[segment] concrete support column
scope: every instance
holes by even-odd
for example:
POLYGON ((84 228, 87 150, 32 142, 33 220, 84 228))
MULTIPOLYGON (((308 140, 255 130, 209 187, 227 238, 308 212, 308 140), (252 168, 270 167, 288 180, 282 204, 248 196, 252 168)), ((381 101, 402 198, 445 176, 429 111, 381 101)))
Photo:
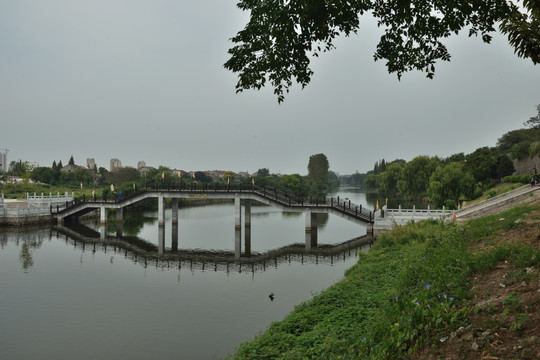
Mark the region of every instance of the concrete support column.
POLYGON ((310 250, 313 248, 317 247, 317 239, 318 235, 317 230, 318 232, 317 225, 317 213, 312 212, 307 210, 306 215, 305 237, 306 241, 305 242, 306 250, 310 250))
POLYGON ((312 231, 310 232, 306 232, 305 235, 305 249, 309 251, 310 250, 317 248, 318 242, 318 235, 317 231, 312 231))
POLYGON ((159 227, 163 227, 165 224, 165 218, 164 203, 164 199, 163 194, 160 193, 158 197, 158 225, 159 227))
POLYGON ((116 211, 116 223, 123 223, 123 208, 117 208, 116 211))
POLYGON ((159 256, 163 255, 165 246, 165 227, 163 226, 158 226, 158 254, 159 256))
POLYGON ((235 228, 235 259, 240 259, 241 253, 241 232, 240 228, 235 228))
POLYGON ((173 223, 172 226, 172 234, 171 239, 172 237, 171 251, 174 252, 178 252, 178 223, 173 223))
POLYGON ((375 235, 374 228, 373 224, 370 224, 366 226, 366 229, 367 235, 371 235, 374 239, 375 235))
POLYGON ((172 201, 172 224, 178 224, 178 200, 177 198, 173 198, 172 201))
POLYGON ((106 227, 105 223, 102 223, 100 226, 100 239, 104 240, 106 237, 106 227))
POLYGON ((306 232, 317 232, 317 213, 314 213, 310 211, 307 211, 306 214, 306 224, 305 228, 306 232))
POLYGON ((101 205, 100 208, 100 224, 105 225, 107 222, 107 210, 104 205, 101 205))
POLYGON ((121 222, 116 222, 116 236, 117 238, 121 238, 123 235, 123 223, 121 222))
POLYGON ((241 217, 242 219, 241 212, 241 200, 239 196, 237 195, 235 198, 235 231, 237 228, 240 232, 241 226, 241 217))
POLYGON ((244 217, 245 227, 244 239, 245 243, 244 254, 247 256, 251 255, 251 201, 251 199, 244 200, 244 211, 245 219, 244 217))

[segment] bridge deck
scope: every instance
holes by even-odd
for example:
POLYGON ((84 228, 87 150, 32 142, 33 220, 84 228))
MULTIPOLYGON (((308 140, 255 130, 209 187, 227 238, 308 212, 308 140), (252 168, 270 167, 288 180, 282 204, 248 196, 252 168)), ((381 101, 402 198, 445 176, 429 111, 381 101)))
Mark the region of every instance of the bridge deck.
POLYGON ((115 199, 97 198, 70 201, 51 209, 54 219, 62 219, 72 217, 77 217, 98 208, 113 209, 120 209, 149 198, 196 199, 244 199, 253 200, 288 211, 297 211, 301 212, 308 211, 323 213, 332 213, 354 222, 365 224, 374 224, 374 211, 339 198, 305 198, 297 197, 271 189, 256 187, 224 187, 214 186, 216 187, 190 188, 171 188, 153 189, 129 193, 115 199))

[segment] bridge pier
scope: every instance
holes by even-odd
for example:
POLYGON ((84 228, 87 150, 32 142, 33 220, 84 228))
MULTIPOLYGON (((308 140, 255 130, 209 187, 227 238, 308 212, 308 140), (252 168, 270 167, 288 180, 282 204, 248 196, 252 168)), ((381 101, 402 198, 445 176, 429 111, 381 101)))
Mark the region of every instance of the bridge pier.
POLYGON ((122 223, 123 221, 123 208, 117 208, 116 211, 116 223, 122 223))
POLYGON ((165 227, 163 226, 158 226, 158 255, 160 256, 164 254, 165 242, 165 227))
POLYGON ((165 221, 164 202, 164 198, 163 193, 160 193, 158 197, 158 225, 159 227, 163 227, 165 225, 165 221))
POLYGON ((317 223, 317 214, 311 211, 307 211, 306 214, 305 238, 305 244, 306 250, 310 250, 313 248, 317 247, 318 232, 317 223))
POLYGON ((117 238, 121 238, 123 235, 123 223, 121 222, 116 222, 116 236, 117 238))
POLYGON ((241 232, 240 228, 236 228, 235 231, 235 259, 238 260, 240 259, 241 253, 241 232))
POLYGON ((172 205, 172 221, 171 221, 173 225, 178 224, 178 198, 174 198, 173 197, 171 207, 172 205))
POLYGON ((235 206, 235 231, 237 228, 239 232, 241 228, 241 217, 242 219, 241 210, 241 200, 239 196, 237 195, 235 198, 234 202, 235 206))
POLYGON ((317 232, 317 213, 315 213, 311 211, 306 211, 306 220, 305 225, 306 223, 305 230, 307 232, 317 232))
POLYGON ((172 226, 172 238, 171 251, 174 252, 178 252, 178 223, 173 223, 172 226))
POLYGON ((104 205, 101 205, 100 208, 100 224, 105 225, 107 222, 107 210, 104 205))
POLYGON ((236 259, 240 259, 241 253, 241 200, 239 195, 237 194, 235 197, 234 201, 235 205, 235 257, 236 259))
POLYGON ((251 200, 247 198, 244 202, 245 227, 244 240, 245 245, 244 250, 244 255, 246 256, 250 256, 251 254, 251 200))

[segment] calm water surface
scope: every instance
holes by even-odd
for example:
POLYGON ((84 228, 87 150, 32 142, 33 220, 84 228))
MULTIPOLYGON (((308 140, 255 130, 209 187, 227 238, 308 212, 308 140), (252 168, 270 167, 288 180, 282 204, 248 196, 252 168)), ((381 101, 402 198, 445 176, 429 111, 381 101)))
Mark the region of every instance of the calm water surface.
MULTIPOLYGON (((171 252, 173 236, 170 220, 166 222, 164 257, 158 258, 155 253, 159 239, 156 213, 139 214, 123 228, 124 239, 118 239, 114 229, 108 228, 106 240, 99 239, 99 226, 92 223, 67 234, 58 229, 36 228, 29 230, 0 230, 0 359, 210 359, 227 357, 242 342, 265 330, 272 321, 279 321, 297 305, 341 279, 345 271, 357 261, 356 253, 370 248, 359 241, 340 244, 365 234, 365 228, 332 215, 319 216, 318 249, 305 250, 305 216, 301 213, 285 213, 271 207, 252 205, 251 257, 246 257, 244 239, 240 261, 235 260, 234 205, 230 203, 200 207, 180 208, 179 213, 178 252, 171 252), (269 301, 269 292, 275 293, 275 301, 269 301)), ((364 194, 353 189, 341 189, 339 195, 364 206, 374 207, 367 203, 364 194)), ((166 214, 167 220, 171 218, 170 209, 166 214)))

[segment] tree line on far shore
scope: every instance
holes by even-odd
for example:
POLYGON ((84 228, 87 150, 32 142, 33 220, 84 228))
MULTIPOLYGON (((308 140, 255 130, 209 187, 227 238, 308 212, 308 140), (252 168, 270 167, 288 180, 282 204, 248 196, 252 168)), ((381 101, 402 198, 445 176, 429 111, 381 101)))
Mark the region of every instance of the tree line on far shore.
POLYGON ((135 189, 153 188, 160 186, 172 187, 181 185, 190 186, 195 183, 199 186, 218 183, 225 184, 234 184, 255 185, 278 190, 299 197, 325 197, 329 191, 337 188, 339 184, 338 176, 334 172, 329 170, 330 166, 326 154, 314 154, 309 159, 307 176, 296 174, 277 175, 271 174, 268 168, 260 168, 253 177, 246 177, 231 171, 225 171, 220 179, 216 179, 203 171, 198 171, 187 173, 172 170, 165 166, 160 166, 156 168, 148 168, 143 171, 128 166, 109 171, 102 167, 87 168, 76 166, 72 155, 67 164, 74 165, 67 171, 63 171, 62 161, 54 161, 51 167, 35 167, 27 161, 12 161, 8 172, 0 175, 0 181, 3 181, 5 188, 9 176, 14 176, 22 179, 23 185, 18 187, 18 191, 43 191, 43 189, 37 190, 31 188, 37 185, 44 187, 64 187, 70 189, 95 189, 99 195, 109 193, 110 185, 114 185, 116 191, 131 191, 135 189))
MULTIPOLYGON (((510 131, 499 138, 495 147, 482 147, 469 154, 458 153, 445 158, 434 156, 420 155, 407 162, 402 159, 387 161, 383 159, 376 162, 372 170, 347 176, 339 176, 331 170, 328 158, 322 153, 310 156, 307 168, 308 172, 307 177, 297 173, 282 175, 271 174, 268 168, 260 168, 253 177, 243 177, 231 171, 226 171, 220 179, 215 179, 206 172, 198 171, 182 175, 176 174, 167 167, 149 168, 143 172, 131 167, 125 167, 109 171, 102 167, 90 169, 74 166, 71 172, 62 171, 62 161, 54 161, 51 167, 34 167, 26 161, 12 161, 8 173, 0 175, 0 180, 6 180, 8 175, 19 176, 27 186, 19 191, 30 191, 28 185, 30 181, 48 186, 66 187, 71 189, 82 188, 92 188, 107 193, 112 183, 118 191, 130 191, 134 188, 141 189, 147 187, 184 185, 193 184, 234 183, 248 185, 253 184, 270 188, 299 197, 323 197, 343 183, 361 187, 366 191, 378 192, 383 197, 410 200, 424 200, 436 207, 456 208, 461 201, 475 199, 501 181, 523 183, 529 183, 532 174, 536 174, 536 169, 530 169, 530 174, 514 175, 515 170, 512 160, 540 156, 540 105, 537 105, 538 115, 532 117, 524 123, 526 128, 510 131)), ((72 155, 67 164, 75 165, 72 155)))
POLYGON ((536 174, 536 169, 531 168, 529 174, 514 175, 515 169, 512 160, 540 156, 540 105, 537 105, 538 115, 532 117, 524 123, 526 128, 510 131, 499 138, 495 147, 482 147, 469 154, 460 153, 444 158, 436 156, 418 156, 410 161, 399 159, 387 162, 383 159, 376 162, 372 170, 362 174, 358 173, 342 178, 343 182, 362 187, 367 191, 378 191, 382 196, 409 200, 428 199, 431 204, 438 207, 456 208, 460 201, 475 199, 494 185, 503 181, 509 182, 528 183, 531 178, 531 174, 536 174))

